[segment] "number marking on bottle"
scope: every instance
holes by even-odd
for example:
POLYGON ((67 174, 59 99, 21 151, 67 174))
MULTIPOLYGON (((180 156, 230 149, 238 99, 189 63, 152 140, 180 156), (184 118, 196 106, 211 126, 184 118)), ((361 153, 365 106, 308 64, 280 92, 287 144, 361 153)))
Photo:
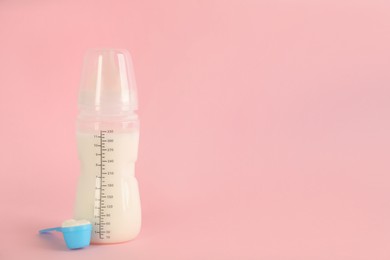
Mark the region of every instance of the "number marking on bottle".
POLYGON ((111 223, 108 221, 112 214, 110 210, 114 207, 111 202, 114 198, 114 194, 110 194, 110 188, 114 188, 114 184, 110 182, 110 177, 115 175, 114 170, 108 170, 110 164, 115 163, 110 154, 115 151, 113 147, 108 147, 115 141, 111 138, 108 138, 107 134, 111 134, 115 131, 111 130, 101 130, 99 135, 94 135, 94 138, 98 141, 93 145, 100 150, 95 153, 97 159, 96 167, 98 168, 98 172, 96 177, 95 192, 95 199, 94 212, 95 220, 94 225, 96 226, 95 233, 99 235, 99 239, 103 240, 106 239, 110 239, 110 232, 109 227, 111 223))

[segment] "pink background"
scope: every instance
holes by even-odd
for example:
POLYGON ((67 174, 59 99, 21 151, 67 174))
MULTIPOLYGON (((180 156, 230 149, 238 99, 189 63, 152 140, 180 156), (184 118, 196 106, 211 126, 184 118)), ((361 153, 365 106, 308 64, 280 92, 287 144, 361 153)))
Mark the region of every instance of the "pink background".
POLYGON ((0 134, 1 214, 0 259, 285 259, 291 260, 390 259, 390 2, 385 0, 335 1, 286 0, 274 1, 193 0, 137 1, 22 1, 1 0, 0 5, 0 134), (77 93, 84 51, 93 47, 129 48, 133 56, 140 95, 141 139, 137 173, 140 183, 143 207, 143 228, 139 238, 129 243, 110 246, 92 246, 84 250, 68 251, 58 233, 47 239, 37 236, 38 229, 57 225, 72 215, 78 171, 75 136, 75 120, 77 113, 77 93))

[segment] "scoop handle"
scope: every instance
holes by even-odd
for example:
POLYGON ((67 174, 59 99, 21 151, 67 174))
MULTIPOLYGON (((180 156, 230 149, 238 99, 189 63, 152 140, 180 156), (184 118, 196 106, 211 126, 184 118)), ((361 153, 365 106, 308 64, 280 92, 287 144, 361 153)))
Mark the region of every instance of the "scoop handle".
POLYGON ((62 230, 62 228, 60 227, 52 227, 54 228, 49 228, 40 230, 39 232, 40 234, 47 233, 52 231, 56 231, 61 232, 62 230))

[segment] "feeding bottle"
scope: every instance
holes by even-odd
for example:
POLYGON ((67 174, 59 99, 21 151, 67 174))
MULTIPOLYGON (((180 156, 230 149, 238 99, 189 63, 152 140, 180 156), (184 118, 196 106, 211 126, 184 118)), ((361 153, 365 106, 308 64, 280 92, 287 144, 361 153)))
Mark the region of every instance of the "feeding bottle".
POLYGON ((88 51, 85 57, 79 95, 79 113, 77 121, 77 143, 81 169, 78 183, 74 215, 74 219, 85 219, 90 221, 93 227, 91 242, 97 244, 117 243, 127 241, 136 237, 140 230, 141 224, 141 212, 138 183, 135 177, 135 163, 138 155, 139 125, 138 117, 135 112, 138 108, 136 86, 131 58, 127 50, 105 49, 96 49, 88 51))

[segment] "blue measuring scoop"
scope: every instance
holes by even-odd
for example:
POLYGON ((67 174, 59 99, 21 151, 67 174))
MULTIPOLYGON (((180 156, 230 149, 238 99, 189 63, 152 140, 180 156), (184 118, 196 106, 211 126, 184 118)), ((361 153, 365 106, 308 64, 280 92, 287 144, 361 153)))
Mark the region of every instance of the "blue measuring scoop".
POLYGON ((63 235, 66 244, 69 249, 77 249, 89 246, 90 244, 92 229, 92 225, 88 222, 89 223, 84 223, 67 227, 58 227, 43 229, 38 232, 41 234, 47 233, 53 231, 61 232, 63 235))

